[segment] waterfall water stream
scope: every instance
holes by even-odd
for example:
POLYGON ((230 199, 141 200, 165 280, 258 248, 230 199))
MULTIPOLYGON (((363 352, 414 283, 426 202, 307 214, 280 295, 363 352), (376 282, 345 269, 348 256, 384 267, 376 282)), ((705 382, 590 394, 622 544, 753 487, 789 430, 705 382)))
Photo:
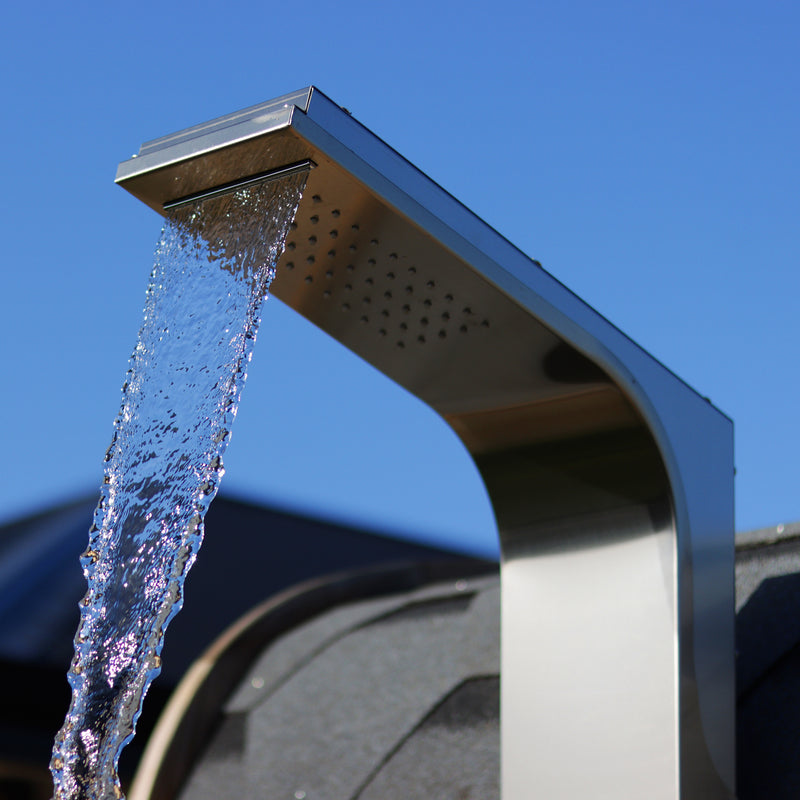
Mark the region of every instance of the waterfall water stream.
POLYGON ((158 245, 138 341, 131 359, 111 445, 106 455, 102 490, 82 564, 88 582, 69 676, 73 701, 56 740, 51 763, 55 800, 121 798, 117 769, 120 751, 132 737, 145 692, 160 670, 160 654, 166 626, 182 605, 182 584, 202 542, 204 514, 214 497, 223 473, 222 456, 229 440, 267 292, 304 187, 304 175, 296 175, 181 207, 171 212, 158 245))

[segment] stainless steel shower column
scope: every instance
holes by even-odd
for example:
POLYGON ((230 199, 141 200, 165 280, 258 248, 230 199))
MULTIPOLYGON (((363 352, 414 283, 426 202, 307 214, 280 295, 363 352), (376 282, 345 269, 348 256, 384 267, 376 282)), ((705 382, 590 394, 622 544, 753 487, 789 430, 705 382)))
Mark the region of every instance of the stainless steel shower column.
POLYGON ((165 204, 279 169, 309 169, 308 184, 272 290, 276 295, 439 412, 459 435, 480 469, 494 507, 502 549, 502 785, 504 798, 713 799, 734 797, 733 436, 730 420, 541 268, 316 89, 309 88, 143 145, 138 156, 119 165, 118 182, 161 214, 165 204))

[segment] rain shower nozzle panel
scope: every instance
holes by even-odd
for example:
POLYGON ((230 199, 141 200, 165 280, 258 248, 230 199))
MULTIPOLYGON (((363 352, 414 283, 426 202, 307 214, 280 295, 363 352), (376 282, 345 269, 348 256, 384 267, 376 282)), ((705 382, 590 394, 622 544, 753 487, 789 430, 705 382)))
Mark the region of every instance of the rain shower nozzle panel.
POLYGON ((308 181, 270 291, 433 408, 453 427, 475 459, 491 497, 500 533, 503 595, 502 796, 729 798, 734 794, 733 553, 733 441, 731 421, 566 288, 314 87, 145 143, 138 156, 120 164, 116 181, 160 214, 172 204, 303 169, 308 181))

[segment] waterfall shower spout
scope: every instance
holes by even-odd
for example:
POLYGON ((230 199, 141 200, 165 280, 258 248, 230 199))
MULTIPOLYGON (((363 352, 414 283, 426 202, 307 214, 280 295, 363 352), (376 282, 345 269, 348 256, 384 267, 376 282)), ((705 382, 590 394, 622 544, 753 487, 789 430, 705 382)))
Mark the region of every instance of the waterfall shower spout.
POLYGON ((297 163, 269 170, 265 172, 231 181, 224 184, 195 192, 187 196, 163 203, 163 211, 170 211, 192 203, 231 193, 257 184, 280 180, 289 176, 308 171, 316 166, 312 160, 306 160, 297 163))
POLYGON ((173 205, 293 169, 309 169, 306 187, 271 292, 436 410, 458 434, 478 466, 495 510, 502 554, 502 797, 635 797, 715 800, 734 797, 733 430, 729 419, 564 286, 314 87, 145 143, 137 156, 120 164, 116 181, 160 214, 173 205))

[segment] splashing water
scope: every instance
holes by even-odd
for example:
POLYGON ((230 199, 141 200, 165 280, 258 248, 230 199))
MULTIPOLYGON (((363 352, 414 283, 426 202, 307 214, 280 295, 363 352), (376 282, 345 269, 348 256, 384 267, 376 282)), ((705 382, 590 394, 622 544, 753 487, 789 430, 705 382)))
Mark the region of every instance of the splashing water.
POLYGON ((214 497, 223 474, 222 455, 228 443, 260 319, 260 313, 304 185, 304 176, 293 176, 177 209, 167 223, 158 246, 138 341, 130 363, 112 443, 106 455, 104 481, 87 549, 80 559, 88 582, 69 675, 73 699, 50 760, 56 800, 121 798, 117 767, 121 750, 133 736, 144 694, 159 672, 164 630, 182 604, 182 584, 202 542, 204 514, 214 497))

